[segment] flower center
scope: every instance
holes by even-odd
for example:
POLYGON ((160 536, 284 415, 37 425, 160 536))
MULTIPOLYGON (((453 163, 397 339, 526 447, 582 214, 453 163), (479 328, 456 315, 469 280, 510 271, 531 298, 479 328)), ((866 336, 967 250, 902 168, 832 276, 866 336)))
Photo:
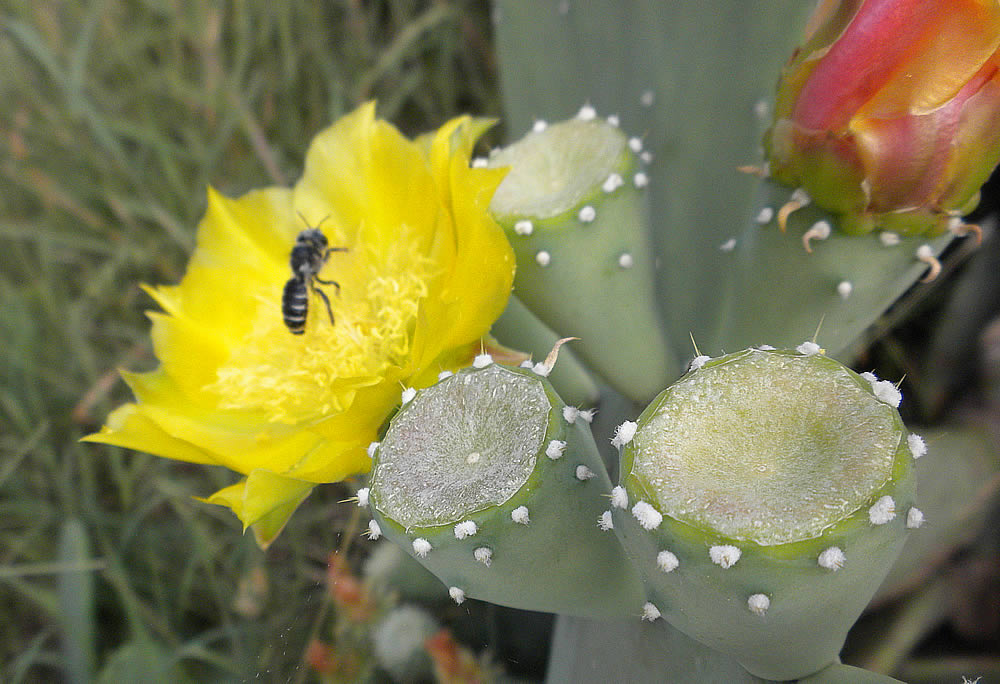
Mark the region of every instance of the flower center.
POLYGON ((327 295, 335 321, 332 325, 321 295, 308 292, 307 321, 303 335, 293 335, 284 324, 281 312, 282 282, 269 282, 244 302, 255 318, 245 337, 232 347, 229 360, 217 369, 217 380, 207 388, 219 395, 220 408, 262 411, 269 421, 292 424, 310 421, 348 409, 358 389, 380 382, 394 368, 403 366, 410 351, 414 326, 421 301, 429 294, 429 283, 434 276, 431 259, 413 252, 413 244, 404 239, 380 246, 379 254, 359 243, 345 253, 332 253, 319 276, 322 280, 335 280, 341 284, 339 296, 334 285, 314 284, 327 295))

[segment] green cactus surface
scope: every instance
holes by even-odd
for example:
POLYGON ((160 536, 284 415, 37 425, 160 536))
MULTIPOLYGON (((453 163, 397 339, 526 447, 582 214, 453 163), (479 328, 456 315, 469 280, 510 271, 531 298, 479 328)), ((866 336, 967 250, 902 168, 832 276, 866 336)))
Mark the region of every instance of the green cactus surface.
POLYGON ((472 368, 458 372, 419 392, 397 413, 376 450, 368 495, 377 531, 405 549, 445 583, 456 603, 475 597, 511 607, 594 617, 620 616, 642 598, 642 588, 615 535, 598 527, 599 517, 607 508, 612 486, 588 427, 591 414, 563 404, 549 382, 532 369, 502 367, 481 355, 472 368))
POLYGON ((648 233, 649 219, 645 195, 648 176, 640 157, 644 145, 639 137, 628 138, 614 123, 597 117, 591 107, 583 107, 574 119, 550 125, 538 121, 530 133, 510 146, 492 153, 488 164, 511 169, 491 202, 491 212, 506 230, 518 261, 514 293, 557 334, 581 338, 575 349, 612 386, 633 399, 647 400, 675 376, 678 369, 661 322, 654 279, 654 256, 648 233))
MULTIPOLYGON (((491 332, 500 342, 530 354, 533 359, 544 359, 561 337, 543 323, 515 296, 511 296, 501 317, 494 323, 491 332)), ((598 401, 600 390, 591 373, 575 353, 571 345, 563 345, 559 352, 559 363, 554 366, 548 378, 565 402, 578 406, 594 406, 598 401)))
MULTIPOLYGON (((812 335, 822 320, 826 347, 835 355, 849 347, 901 294, 927 273, 928 265, 916 259, 925 240, 905 237, 892 247, 884 246, 894 235, 847 236, 835 219, 811 207, 792 214, 787 233, 778 229, 776 218, 793 190, 736 170, 743 165, 762 165, 761 140, 770 122, 777 76, 799 40, 812 4, 791 0, 721 0, 709 3, 665 3, 660 0, 625 2, 584 1, 540 3, 497 1, 497 35, 507 124, 512 131, 528 130, 534 120, 569 118, 587 102, 601 115, 616 115, 626 135, 640 137, 649 160, 647 195, 659 307, 669 340, 666 352, 684 356, 692 333, 702 349, 716 353, 762 343, 791 346, 812 335), (832 229, 827 241, 812 240, 812 254, 804 250, 802 236, 822 220, 832 229)), ((592 300, 592 315, 608 321, 621 301, 592 300)), ((938 254, 952 237, 948 234, 931 241, 923 251, 938 254)), ((565 301, 575 294, 564 289, 565 301)))
POLYGON ((643 577, 649 596, 641 608, 644 619, 666 618, 673 626, 705 644, 735 657, 751 674, 780 681, 810 675, 835 661, 848 631, 885 576, 920 512, 914 506, 913 458, 924 448, 920 437, 909 438, 896 409, 901 397, 892 383, 858 375, 828 357, 812 342, 793 350, 750 349, 718 358, 697 357, 690 372, 653 401, 622 438, 621 483, 612 500, 614 527, 643 577))

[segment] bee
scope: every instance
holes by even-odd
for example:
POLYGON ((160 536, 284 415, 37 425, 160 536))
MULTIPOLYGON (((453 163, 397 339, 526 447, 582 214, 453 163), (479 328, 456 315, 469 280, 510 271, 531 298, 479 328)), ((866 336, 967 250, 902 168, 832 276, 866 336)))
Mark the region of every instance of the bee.
MULTIPOLYGON (((315 284, 334 285, 339 296, 340 286, 336 281, 320 279, 318 275, 331 253, 341 251, 347 251, 347 247, 329 247, 327 239, 319 228, 323 220, 315 227, 309 227, 298 234, 290 255, 290 265, 293 275, 285 284, 282 297, 282 312, 284 323, 292 334, 299 335, 304 333, 308 310, 309 294, 314 291, 323 299, 331 324, 335 323, 328 295, 315 284)), ((308 227, 308 222, 302 217, 308 227)))

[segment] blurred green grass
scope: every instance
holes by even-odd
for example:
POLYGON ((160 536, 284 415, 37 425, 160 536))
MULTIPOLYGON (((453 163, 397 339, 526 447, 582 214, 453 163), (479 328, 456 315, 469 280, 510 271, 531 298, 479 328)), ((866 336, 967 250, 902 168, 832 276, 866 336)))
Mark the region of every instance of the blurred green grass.
POLYGON ((263 679, 283 682, 304 675, 300 660, 317 613, 326 556, 347 532, 346 486, 318 489, 265 557, 228 511, 192 500, 233 482, 233 474, 76 441, 97 428, 111 407, 131 399, 114 368, 147 369, 154 365, 143 311, 152 306, 137 284, 175 282, 182 275, 209 184, 231 197, 263 185, 292 183, 299 173, 305 148, 315 132, 368 98, 378 98, 380 114, 409 134, 419 133, 462 111, 495 116, 500 112, 486 2, 394 0, 302 3, 209 1, 57 2, 0 3, 0 183, 0 579, 0 681, 85 681, 95 673, 120 679, 139 665, 146 681, 263 679), (260 567, 267 573, 269 592, 258 604, 237 606, 239 583, 260 567))

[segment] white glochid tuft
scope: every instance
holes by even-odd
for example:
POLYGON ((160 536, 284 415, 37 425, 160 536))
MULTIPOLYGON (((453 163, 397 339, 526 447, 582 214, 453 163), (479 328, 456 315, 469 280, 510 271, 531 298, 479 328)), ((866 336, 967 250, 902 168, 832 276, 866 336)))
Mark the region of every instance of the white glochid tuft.
POLYGON ((539 119, 534 121, 532 128, 532 132, 539 133, 544 132, 548 126, 547 121, 539 119))
POLYGON ((792 192, 789 198, 789 202, 794 202, 804 206, 808 205, 811 201, 811 198, 804 188, 798 188, 792 192))
POLYGON ((606 193, 611 193, 623 185, 624 181, 621 175, 617 173, 611 173, 607 178, 602 185, 602 190, 606 193))
POLYGON ((846 557, 844 553, 839 547, 831 546, 819 554, 817 561, 819 566, 832 571, 836 571, 843 567, 846 561, 846 557))
POLYGON ((593 222, 596 217, 596 211, 592 205, 586 205, 579 210, 578 214, 578 218, 581 222, 588 223, 593 222))
POLYGON ((737 563, 741 556, 741 551, 738 547, 730 545, 716 545, 709 548, 709 555, 712 562, 725 569, 730 568, 737 563))
POLYGON ((565 421, 570 424, 573 424, 580 415, 580 411, 578 408, 571 406, 565 406, 562 410, 562 414, 565 421))
POLYGON ((522 219, 514 223, 514 230, 517 235, 524 236, 530 236, 534 230, 533 222, 528 219, 522 219))
POLYGON ((614 436, 611 441, 612 445, 619 449, 632 440, 637 430, 637 423, 635 422, 626 420, 615 429, 614 436))
POLYGON ((718 246, 719 250, 723 252, 733 252, 737 244, 736 238, 730 238, 718 246))
POLYGON ((900 237, 897 233, 889 231, 883 231, 879 233, 879 239, 882 245, 886 247, 889 247, 898 245, 900 241, 900 237))
POLYGON ((849 281, 844 280, 837 284, 837 292, 841 298, 845 300, 849 298, 853 291, 853 284, 849 281))
POLYGON ((373 458, 375 453, 381 443, 377 441, 372 441, 368 446, 366 450, 369 458, 373 458))
POLYGON ((466 600, 466 596, 465 592, 461 589, 453 586, 448 589, 450 597, 454 600, 456 604, 460 605, 466 600))
POLYGON ((473 361, 473 367, 477 369, 481 369, 486 367, 493 363, 493 359, 491 355, 487 353, 483 353, 476 356, 473 361))
POLYGON ((620 119, 618 115, 609 115, 606 120, 608 124, 614 127, 618 127, 620 124, 620 119))
POLYGON ((379 539, 382 535, 381 528, 375 520, 370 520, 368 526, 367 535, 368 539, 373 540, 373 541, 379 539))
POLYGON ((365 487, 357 490, 357 498, 359 507, 367 507, 369 503, 369 498, 370 488, 365 487))
POLYGON ((658 527, 662 523, 663 515, 647 502, 639 501, 633 507, 631 512, 645 530, 652 530, 658 527))
POLYGON ((488 567, 490 566, 492 558, 492 550, 487 547, 479 547, 474 550, 474 559, 488 567))
POLYGON ((762 207, 754 219, 759 225, 769 224, 774 217, 774 209, 771 207, 762 207))
POLYGON ((916 529, 921 527, 925 521, 925 516, 917 507, 911 507, 907 513, 906 527, 910 529, 916 529))
POLYGON ((900 405, 902 398, 901 392, 896 387, 893 383, 887 380, 881 380, 872 383, 872 389, 876 398, 884 403, 896 408, 900 405))
POLYGON ((562 457, 567 445, 567 441, 557 440, 551 440, 547 446, 545 453, 552 460, 557 460, 562 457))
POLYGON ((907 443, 912 455, 914 459, 919 459, 927 453, 927 446, 925 441, 921 436, 914 433, 911 433, 907 438, 907 443))
POLYGON ((770 605, 770 600, 768 596, 762 593, 752 594, 748 599, 747 604, 750 611, 756 615, 763 616, 767 613, 770 605))
POLYGON ((589 468, 585 465, 581 465, 576 466, 575 472, 575 476, 578 480, 582 481, 586 481, 592 479, 596 476, 594 472, 589 468))
POLYGON ((537 264, 543 267, 548 266, 551 262, 551 254, 547 251, 541 250, 536 253, 535 258, 537 264))
POLYGON ((625 269, 631 269, 634 265, 634 259, 631 254, 626 252, 621 254, 618 259, 618 264, 620 268, 625 269))
POLYGON ((453 374, 453 372, 448 370, 444 370, 439 373, 437 377, 439 381, 451 377, 453 374))
POLYGON ((404 389, 401 395, 401 404, 405 405, 411 401, 415 397, 416 393, 416 389, 411 387, 404 389))
POLYGON ((642 620, 652 622, 660 618, 661 614, 658 608, 652 602, 648 602, 643 605, 641 617, 642 620))
POLYGON ((638 153, 642 151, 643 147, 643 143, 640 137, 633 137, 628 140, 628 146, 634 153, 638 153))
POLYGON ((511 511, 511 518, 513 522, 526 525, 530 522, 528 509, 524 506, 520 506, 511 511))
POLYGON ((896 513, 894 499, 887 495, 880 498, 869 510, 869 519, 872 525, 880 525, 888 523, 895 518, 896 513))
POLYGON ((810 356, 818 354, 822 352, 822 350, 820 346, 814 342, 810 341, 806 341, 796 347, 796 351, 801 354, 806 356, 810 356))
POLYGON ((532 367, 528 361, 530 369, 537 375, 544 377, 548 377, 552 370, 552 367, 548 366, 546 363, 542 362, 535 363, 532 367))
POLYGON ((477 524, 473 521, 469 520, 456 524, 454 528, 454 534, 457 540, 462 540, 476 534, 478 530, 477 524))
POLYGON ((649 181, 648 175, 644 172, 637 172, 633 177, 633 183, 635 187, 640 189, 644 188, 648 185, 649 181))
POLYGON ((608 531, 614 528, 612 515, 610 510, 602 512, 598 519, 598 527, 603 531, 608 531))
POLYGON ((627 492, 623 486, 618 485, 613 488, 611 492, 611 502, 612 506, 623 510, 628 508, 628 497, 627 492))
POLYGON ((662 550, 657 555, 656 560, 657 566, 662 572, 669 573, 679 567, 679 560, 675 554, 667 550, 662 550))
POLYGON ((429 541, 423 538, 418 538, 412 541, 412 547, 415 554, 421 558, 425 558, 432 549, 432 546, 429 541))
POLYGON ((706 355, 699 355, 693 359, 690 363, 688 367, 688 372, 694 371, 699 369, 703 367, 707 362, 711 360, 711 357, 706 355))
POLYGON ((590 121, 596 118, 596 111, 594 107, 589 104, 585 104, 579 111, 577 114, 577 118, 583 121, 590 121))

